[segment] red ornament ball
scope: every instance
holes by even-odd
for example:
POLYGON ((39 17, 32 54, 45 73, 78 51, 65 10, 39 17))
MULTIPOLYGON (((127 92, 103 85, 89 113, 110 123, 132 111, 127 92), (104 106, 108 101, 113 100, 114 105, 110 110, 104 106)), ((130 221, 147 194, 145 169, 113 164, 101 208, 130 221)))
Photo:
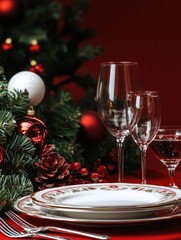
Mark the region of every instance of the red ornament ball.
POLYGON ((0 20, 5 21, 13 20, 19 17, 20 14, 21 4, 19 0, 0 0, 0 20))
POLYGON ((11 51, 9 50, 13 49, 12 39, 11 38, 7 38, 3 44, 2 45, 2 49, 5 51, 11 51))
POLYGON ((97 112, 93 111, 88 111, 84 113, 81 118, 81 123, 83 130, 83 132, 88 141, 90 141, 94 143, 98 143, 103 140, 106 136, 107 132, 103 124, 102 123, 100 118, 97 112))
POLYGON ((45 144, 45 142, 47 134, 47 129, 45 124, 39 119, 34 116, 26 116, 18 120, 19 129, 19 132, 26 135, 34 144, 37 150, 37 151, 41 151, 45 144))

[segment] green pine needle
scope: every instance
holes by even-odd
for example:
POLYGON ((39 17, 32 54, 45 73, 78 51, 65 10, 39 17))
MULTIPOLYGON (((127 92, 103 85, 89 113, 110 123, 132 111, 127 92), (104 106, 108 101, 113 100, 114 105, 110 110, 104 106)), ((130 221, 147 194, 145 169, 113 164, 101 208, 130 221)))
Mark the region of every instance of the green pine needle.
POLYGON ((36 157, 34 157, 36 148, 35 150, 34 144, 30 141, 26 135, 19 135, 15 133, 11 138, 9 138, 7 143, 6 148, 4 163, 2 166, 2 169, 4 173, 13 173, 28 172, 29 168, 34 166, 35 161, 37 161, 36 157))
MULTIPOLYGON (((12 16, 4 21, 0 21, 0 45, 6 44, 6 38, 13 40, 8 49, 0 48, 0 64, 4 69, 0 68, 0 142, 2 151, 0 155, 1 164, 0 169, 0 213, 6 206, 10 206, 15 199, 25 194, 29 194, 33 189, 31 181, 36 189, 34 178, 39 170, 35 167, 35 163, 38 159, 37 152, 32 142, 24 135, 18 134, 17 130, 16 121, 26 116, 30 100, 29 100, 27 91, 23 91, 8 92, 8 86, 3 74, 9 80, 18 72, 31 70, 41 76, 44 81, 46 88, 46 94, 42 102, 36 108, 36 117, 41 119, 46 125, 48 132, 46 139, 46 144, 54 144, 59 153, 70 163, 77 161, 86 165, 91 165, 97 158, 101 159, 102 163, 106 165, 106 159, 114 142, 108 139, 104 140, 98 144, 89 144, 81 138, 82 133, 81 122, 81 116, 83 111, 96 110, 95 105, 96 79, 89 73, 85 75, 81 72, 81 68, 86 61, 91 61, 103 52, 103 48, 86 45, 90 37, 96 36, 94 29, 84 28, 81 22, 88 8, 89 0, 77 0, 72 4, 67 3, 60 4, 61 1, 43 0, 39 1, 35 0, 22 0, 16 16, 12 16), (80 98, 79 103, 74 103, 71 94, 63 91, 67 89, 73 90, 68 85, 72 84, 79 87, 85 92, 80 98), (32 40, 37 40, 37 49, 32 51, 32 40), (36 66, 32 65, 32 60, 36 62, 36 66)), ((125 164, 130 159, 135 160, 139 152, 135 151, 135 147, 130 141, 126 141, 125 154, 125 164)))
POLYGON ((29 99, 27 90, 23 91, 14 90, 14 92, 8 92, 8 96, 7 100, 6 109, 7 109, 12 112, 13 115, 17 118, 21 117, 25 115, 26 115, 27 109, 28 109, 30 100, 29 99))
POLYGON ((7 137, 12 135, 14 131, 16 126, 16 122, 14 117, 11 112, 3 110, 1 110, 0 113, 0 141, 2 145, 7 141, 7 137))
POLYGON ((6 175, 1 172, 0 173, 0 181, 1 185, 0 198, 0 211, 4 211, 8 208, 9 208, 13 205, 14 201, 18 199, 19 198, 32 193, 33 191, 33 186, 30 180, 23 175, 14 175, 16 174, 10 175, 6 175))

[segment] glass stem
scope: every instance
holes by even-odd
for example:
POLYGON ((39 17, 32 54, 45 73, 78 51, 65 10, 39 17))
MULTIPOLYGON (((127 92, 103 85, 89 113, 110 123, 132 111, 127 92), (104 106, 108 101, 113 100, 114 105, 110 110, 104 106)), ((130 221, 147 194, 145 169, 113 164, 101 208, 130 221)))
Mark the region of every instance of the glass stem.
POLYGON ((116 139, 117 143, 118 159, 118 182, 124 182, 124 148, 123 146, 124 138, 118 138, 120 139, 116 139))
POLYGON ((175 175, 175 168, 168 168, 169 178, 169 187, 176 187, 175 182, 174 173, 175 175))
POLYGON ((146 158, 147 146, 143 146, 141 150, 141 180, 142 178, 141 182, 142 184, 146 184, 146 158))

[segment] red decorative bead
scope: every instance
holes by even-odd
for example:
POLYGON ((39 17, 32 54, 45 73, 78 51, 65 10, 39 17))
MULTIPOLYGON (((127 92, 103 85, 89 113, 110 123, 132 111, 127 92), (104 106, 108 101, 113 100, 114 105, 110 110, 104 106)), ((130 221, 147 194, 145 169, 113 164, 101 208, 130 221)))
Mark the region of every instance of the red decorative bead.
POLYGON ((98 173, 100 177, 104 177, 107 172, 107 170, 106 166, 102 165, 100 165, 97 169, 97 173, 98 173))
POLYGON ((95 172, 91 173, 91 179, 95 182, 97 182, 99 179, 99 174, 95 172))
POLYGON ((78 162, 74 162, 72 165, 73 170, 79 170, 81 168, 81 164, 78 162))
POLYGON ((110 163, 108 165, 107 163, 107 168, 110 172, 111 171, 115 170, 115 165, 110 163))
POLYGON ((83 176, 87 176, 88 174, 88 169, 86 168, 81 168, 80 170, 80 174, 83 176))
POLYGON ((44 72, 44 67, 43 69, 42 64, 36 64, 36 65, 32 67, 31 66, 29 70, 32 72, 40 74, 44 72))
POLYGON ((32 67, 28 70, 35 73, 36 73, 36 71, 34 67, 32 67))
POLYGON ((37 45, 31 45, 30 48, 30 52, 35 53, 36 53, 40 52, 41 48, 39 44, 35 44, 37 45))
POLYGON ((5 51, 11 50, 13 47, 13 45, 11 44, 5 43, 2 45, 2 49, 5 51))
POLYGON ((38 64, 35 66, 35 70, 39 73, 43 73, 44 71, 44 70, 42 66, 42 64, 38 64))

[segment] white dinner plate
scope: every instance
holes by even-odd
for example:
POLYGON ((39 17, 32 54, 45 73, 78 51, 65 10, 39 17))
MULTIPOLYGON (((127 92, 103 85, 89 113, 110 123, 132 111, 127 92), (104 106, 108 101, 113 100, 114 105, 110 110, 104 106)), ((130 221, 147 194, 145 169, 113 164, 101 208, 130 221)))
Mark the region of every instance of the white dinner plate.
POLYGON ((38 206, 39 205, 34 204, 30 196, 26 196, 19 199, 14 203, 14 209, 18 211, 19 212, 38 218, 60 221, 71 224, 91 226, 101 226, 106 225, 111 226, 123 224, 131 224, 146 223, 154 221, 157 221, 176 218, 181 217, 181 206, 179 206, 179 205, 174 208, 168 208, 164 210, 156 211, 155 212, 153 216, 146 216, 141 218, 125 219, 91 219, 83 218, 69 217, 62 215, 51 214, 47 213, 44 211, 42 211, 42 207, 38 206))
POLYGON ((179 206, 178 202, 177 204, 164 205, 160 206, 156 206, 152 208, 139 208, 132 210, 124 210, 126 209, 114 211, 115 210, 97 210, 91 209, 63 208, 59 208, 45 207, 39 206, 41 209, 41 211, 52 215, 60 216, 64 216, 74 218, 95 219, 101 220, 106 219, 112 220, 117 219, 135 219, 148 217, 155 216, 155 213, 159 211, 174 209, 175 207, 179 206))
POLYGON ((96 211, 103 211, 108 210, 112 211, 125 210, 132 210, 140 208, 152 208, 156 206, 163 206, 174 203, 181 200, 181 190, 167 187, 152 185, 133 184, 121 183, 99 183, 97 184, 86 184, 66 186, 48 189, 43 190, 33 193, 31 197, 34 203, 41 206, 58 208, 83 209, 88 209, 96 211))

